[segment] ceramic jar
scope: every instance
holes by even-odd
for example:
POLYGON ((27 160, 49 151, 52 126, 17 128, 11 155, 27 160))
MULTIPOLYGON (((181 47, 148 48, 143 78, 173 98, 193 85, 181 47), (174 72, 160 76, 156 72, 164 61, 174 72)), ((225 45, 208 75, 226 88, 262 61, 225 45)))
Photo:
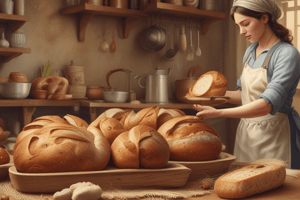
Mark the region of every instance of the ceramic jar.
POLYGON ((216 1, 218 0, 203 0, 202 4, 203 2, 203 5, 202 6, 204 10, 216 11, 216 6, 217 2, 216 1))
POLYGON ((70 6, 76 5, 82 3, 82 1, 80 0, 66 0, 67 5, 70 6))
POLYGON ((25 6, 24 4, 24 0, 14 0, 14 14, 19 15, 24 15, 25 6))
POLYGON ((10 46, 14 48, 21 48, 25 46, 26 38, 24 33, 22 32, 24 31, 18 30, 16 31, 12 33, 11 32, 10 39, 10 46))
POLYGON ((128 0, 110 0, 109 3, 109 5, 110 7, 121 8, 127 9, 128 7, 128 0))
POLYGON ((0 0, 0 5, 1 13, 9 14, 13 14, 13 12, 14 2, 11 0, 0 0))
POLYGON ((8 48, 9 47, 9 43, 5 38, 5 34, 3 30, 2 35, 2 36, 0 40, 0 47, 3 47, 8 48))
POLYGON ((92 100, 103 100, 103 93, 104 89, 103 87, 95 86, 88 86, 87 89, 86 93, 86 97, 87 97, 92 100))

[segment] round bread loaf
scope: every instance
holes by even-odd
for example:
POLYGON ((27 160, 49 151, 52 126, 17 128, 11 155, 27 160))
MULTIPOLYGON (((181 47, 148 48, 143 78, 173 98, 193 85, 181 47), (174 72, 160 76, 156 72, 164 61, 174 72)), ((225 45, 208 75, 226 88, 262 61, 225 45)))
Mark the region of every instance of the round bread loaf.
POLYGON ((99 117, 94 121, 92 122, 88 128, 89 131, 91 126, 92 127, 96 128, 102 132, 105 137, 108 141, 110 145, 111 145, 117 136, 118 136, 125 131, 124 127, 121 122, 116 119, 112 118, 104 117, 99 118, 99 117))
POLYGON ((40 129, 46 125, 50 123, 54 123, 69 124, 67 121, 58 116, 54 115, 45 115, 47 116, 42 116, 37 118, 30 123, 25 126, 19 134, 16 140, 16 142, 14 148, 15 150, 15 148, 20 141, 26 136, 35 131, 40 129))
POLYGON ((80 118, 79 117, 68 114, 64 116, 64 118, 69 124, 74 126, 83 128, 87 129, 88 127, 89 126, 87 122, 80 118))
POLYGON ((159 133, 166 138, 170 148, 170 160, 183 161, 203 161, 212 160, 217 158, 221 152, 222 146, 222 142, 220 137, 214 128, 210 126, 198 118, 193 116, 183 116, 181 117, 177 117, 170 120, 163 124, 158 130, 159 133))
MULTIPOLYGON (((98 118, 106 117, 111 118, 113 118, 119 121, 124 125, 125 120, 128 115, 132 110, 133 109, 125 109, 125 110, 118 108, 113 108, 109 109, 105 111, 100 115, 99 116, 98 118)), ((93 124, 92 122, 91 126, 93 124)), ((97 121, 96 119, 95 121, 97 121)))
POLYGON ((196 97, 215 96, 224 96, 226 92, 227 88, 227 80, 225 76, 219 72, 217 71, 210 71, 200 76, 196 82, 189 88, 189 94, 188 96, 196 97))
POLYGON ((159 113, 158 111, 157 124, 157 129, 164 123, 173 118, 181 116, 185 116, 185 113, 182 111, 178 109, 168 109, 160 108, 159 113))
POLYGON ((114 164, 119 168, 141 168, 139 167, 148 168, 162 168, 166 166, 168 162, 170 156, 170 152, 168 144, 165 138, 160 135, 156 130, 150 127, 143 125, 137 125, 129 131, 124 132, 117 137, 114 141, 111 146, 112 156, 114 164))
POLYGON ((6 164, 10 162, 10 158, 9 154, 4 148, 0 147, 0 165, 6 164))
POLYGON ((158 106, 154 106, 152 107, 146 108, 141 110, 137 113, 136 113, 132 110, 127 116, 124 122, 124 127, 126 131, 128 131, 132 128, 138 125, 144 125, 154 128, 152 129, 157 129, 157 118, 159 110, 159 108, 158 106))
POLYGON ((21 172, 28 173, 41 173, 62 172, 85 171, 89 171, 100 170, 106 167, 110 158, 110 146, 108 142, 101 132, 97 129, 92 127, 90 131, 67 124, 55 123, 50 123, 36 131, 31 133, 23 138, 19 143, 15 145, 14 154, 13 158, 16 169, 21 172))

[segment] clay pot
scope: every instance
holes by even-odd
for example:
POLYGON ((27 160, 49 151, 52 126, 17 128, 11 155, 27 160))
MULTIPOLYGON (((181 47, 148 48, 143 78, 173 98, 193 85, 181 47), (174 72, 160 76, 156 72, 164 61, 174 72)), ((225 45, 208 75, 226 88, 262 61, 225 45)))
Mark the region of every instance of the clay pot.
POLYGON ((19 15, 24 15, 25 6, 24 5, 24 0, 14 0, 15 4, 14 9, 14 14, 19 15))
POLYGON ((110 7, 121 8, 127 9, 128 7, 128 0, 110 0, 109 3, 109 5, 110 7))
POLYGON ((103 100, 103 93, 104 89, 103 87, 93 86, 88 86, 87 89, 86 93, 86 97, 87 97, 92 100, 103 100))
POLYGON ((84 68, 81 66, 68 66, 64 68, 65 77, 68 79, 70 85, 85 85, 84 82, 84 68))
POLYGON ((69 85, 68 88, 67 94, 72 94, 72 97, 75 98, 84 98, 86 95, 86 91, 87 87, 86 86, 78 85, 69 85))

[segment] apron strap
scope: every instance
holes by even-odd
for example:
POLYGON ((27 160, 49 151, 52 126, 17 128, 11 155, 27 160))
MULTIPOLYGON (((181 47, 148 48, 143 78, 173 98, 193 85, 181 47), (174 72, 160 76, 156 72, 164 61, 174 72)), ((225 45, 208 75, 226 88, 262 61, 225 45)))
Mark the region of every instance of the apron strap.
MULTIPOLYGON (((296 141, 292 141, 295 142, 299 153, 300 149, 300 117, 298 113, 294 108, 295 107, 292 107, 289 112, 289 114, 292 118, 293 119, 295 124, 296 124, 297 130, 295 134, 296 134, 295 137, 296 141)), ((293 134, 292 132, 291 134, 293 134)))
POLYGON ((263 68, 267 69, 268 67, 269 62, 273 53, 277 48, 279 46, 278 43, 274 45, 273 45, 268 52, 268 53, 264 61, 262 68, 263 68))

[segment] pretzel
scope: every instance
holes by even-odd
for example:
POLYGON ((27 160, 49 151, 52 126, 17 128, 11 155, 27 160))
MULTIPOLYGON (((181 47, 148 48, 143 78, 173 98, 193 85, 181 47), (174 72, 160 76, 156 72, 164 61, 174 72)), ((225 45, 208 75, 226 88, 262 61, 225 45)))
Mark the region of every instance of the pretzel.
MULTIPOLYGON (((59 95, 66 94, 69 84, 68 80, 67 79, 63 77, 54 76, 50 76, 48 77, 42 77, 35 79, 32 83, 31 89, 31 93, 36 92, 42 90, 47 91, 47 97, 49 97, 51 95, 59 95)), ((50 99, 52 99, 51 97, 50 99)))

